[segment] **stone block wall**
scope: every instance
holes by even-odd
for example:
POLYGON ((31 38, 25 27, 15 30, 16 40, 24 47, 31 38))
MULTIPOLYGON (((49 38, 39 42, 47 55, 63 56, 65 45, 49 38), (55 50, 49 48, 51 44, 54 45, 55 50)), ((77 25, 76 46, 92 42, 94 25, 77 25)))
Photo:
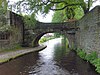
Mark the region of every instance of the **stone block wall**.
MULTIPOLYGON (((20 40, 21 40, 20 36, 21 37, 20 31, 16 28, 14 28, 12 32, 10 32, 8 36, 7 36, 3 33, 6 33, 4 32, 1 33, 5 35, 6 36, 2 36, 2 38, 0 40, 0 51, 6 49, 11 49, 15 47, 16 46, 21 45, 20 40)), ((8 32, 7 31, 7 33, 8 33, 8 32)), ((1 37, 1 34, 0 36, 1 37)))
POLYGON ((82 49, 86 50, 87 54, 88 53, 92 51, 96 51, 99 52, 100 55, 100 6, 96 6, 95 8, 88 13, 81 19, 77 22, 77 25, 79 28, 76 32, 75 38, 76 36, 76 41, 77 47, 82 49))
MULTIPOLYGON (((21 16, 10 11, 8 11, 6 17, 8 22, 6 23, 12 27, 12 31, 10 33, 9 38, 5 39, 0 39, 0 50, 5 49, 13 48, 15 46, 19 44, 20 45, 22 45, 23 41, 23 36, 24 38, 23 34, 24 35, 23 31, 24 27, 24 24, 22 16, 21 16)), ((2 33, 3 35, 3 32, 2 33)), ((4 33, 5 33, 5 32, 4 31, 4 33)))
MULTIPOLYGON (((10 14, 10 25, 16 28, 19 33, 17 34, 20 36, 16 36, 19 38, 19 43, 23 43, 23 39, 24 35, 23 37, 24 33, 24 24, 23 17, 17 14, 15 14, 15 13, 10 11, 9 16, 10 14)), ((17 40, 16 39, 16 41, 17 41, 17 40)))

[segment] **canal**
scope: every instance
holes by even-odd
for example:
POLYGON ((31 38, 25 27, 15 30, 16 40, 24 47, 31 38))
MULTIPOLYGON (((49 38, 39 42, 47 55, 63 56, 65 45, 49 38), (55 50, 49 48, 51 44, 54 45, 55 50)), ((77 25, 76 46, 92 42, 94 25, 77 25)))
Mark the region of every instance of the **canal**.
POLYGON ((36 52, 25 55, 10 61, 10 62, 2 64, 1 66, 0 64, 0 75, 100 75, 95 72, 95 68, 90 64, 88 62, 84 61, 77 56, 75 52, 71 51, 70 51, 67 49, 65 49, 61 42, 61 38, 57 38, 59 39, 54 39, 47 42, 44 44, 47 44, 47 48, 39 52, 36 52))

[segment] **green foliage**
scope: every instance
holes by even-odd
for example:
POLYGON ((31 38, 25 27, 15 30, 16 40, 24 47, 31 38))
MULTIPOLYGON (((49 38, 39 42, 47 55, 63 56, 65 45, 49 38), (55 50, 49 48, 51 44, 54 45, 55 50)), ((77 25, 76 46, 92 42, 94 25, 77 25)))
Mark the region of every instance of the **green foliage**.
POLYGON ((5 31, 9 31, 10 27, 10 26, 7 25, 7 20, 6 16, 7 8, 8 5, 6 0, 0 0, 0 31, 3 31, 1 32, 5 31))
POLYGON ((37 21, 36 22, 35 15, 33 14, 29 15, 25 15, 24 17, 25 27, 28 28, 34 28, 37 21))
POLYGON ((66 39, 66 48, 69 48, 69 42, 67 38, 66 39))
POLYGON ((90 54, 86 54, 86 52, 84 50, 78 49, 76 50, 77 54, 78 55, 83 59, 88 61, 96 67, 96 70, 99 74, 100 72, 100 58, 98 58, 98 55, 96 51, 91 52, 90 54))
POLYGON ((63 14, 62 11, 56 11, 53 16, 52 21, 53 22, 65 22, 63 21, 67 18, 66 15, 63 14))
POLYGON ((62 43, 62 47, 66 48, 64 49, 69 49, 69 42, 65 35, 62 35, 62 40, 61 38, 62 43))
POLYGON ((4 59, 0 59, 0 63, 9 61, 10 60, 6 58, 4 59))
POLYGON ((6 11, 2 8, 0 8, 0 27, 6 25, 7 23, 6 15, 6 11))
POLYGON ((96 59, 92 61, 92 63, 96 68, 96 70, 99 74, 100 72, 100 58, 96 58, 96 59))
POLYGON ((58 33, 54 33, 54 37, 57 38, 61 36, 62 35, 58 33))
POLYGON ((7 25, 3 25, 5 26, 0 26, 0 31, 2 32, 6 32, 4 31, 8 32, 11 32, 12 30, 11 26, 7 25))
POLYGON ((77 20, 81 19, 83 17, 84 13, 82 9, 83 8, 78 7, 76 8, 75 8, 74 12, 75 10, 75 14, 74 18, 77 20))
POLYGON ((39 43, 43 43, 50 40, 56 38, 54 37, 50 37, 46 38, 48 37, 44 37, 40 39, 39 42, 39 43))
POLYGON ((41 38, 39 41, 39 43, 43 43, 47 41, 47 38, 43 37, 45 38, 41 38))
POLYGON ((94 51, 91 53, 86 55, 85 59, 88 61, 90 61, 92 64, 92 61, 98 58, 97 54, 98 53, 94 51))
POLYGON ((50 11, 48 10, 57 10, 55 11, 59 10, 63 10, 68 8, 68 12, 67 10, 68 14, 71 10, 71 13, 69 14, 73 15, 74 14, 73 10, 74 12, 74 8, 79 7, 81 7, 83 10, 85 14, 88 10, 89 11, 91 4, 92 6, 93 0, 88 0, 87 2, 84 0, 22 0, 17 3, 17 6, 20 10, 20 5, 25 6, 25 5, 29 7, 27 8, 25 8, 23 9, 30 10, 35 13, 38 13, 39 10, 40 12, 46 14, 50 11))
POLYGON ((67 19, 72 19, 76 20, 77 18, 77 20, 81 18, 83 15, 87 13, 92 5, 93 1, 94 0, 88 0, 87 2, 84 0, 21 0, 20 2, 19 0, 17 4, 16 4, 18 8, 19 13, 20 11, 20 6, 23 6, 24 11, 26 9, 27 12, 29 13, 30 10, 32 13, 38 14, 38 12, 39 12, 45 15, 51 10, 56 11, 53 17, 52 23, 53 22, 63 22, 69 20, 67 19), (26 8, 25 6, 26 4, 26 8))
POLYGON ((84 51, 80 49, 77 50, 77 55, 78 55, 83 59, 85 59, 86 54, 85 51, 84 51))
POLYGON ((11 48, 1 50, 0 52, 7 52, 19 50, 23 49, 19 44, 15 44, 15 45, 12 46, 14 47, 9 47, 11 48))
MULTIPOLYGON (((8 6, 7 0, 0 0, 0 11, 2 9, 6 11, 7 10, 7 6, 8 6)), ((4 11, 3 10, 3 12, 4 12, 4 11)))
POLYGON ((76 9, 75 7, 73 11, 74 15, 72 16, 71 12, 72 11, 68 12, 64 10, 59 11, 55 11, 54 16, 53 14, 52 22, 63 22, 68 20, 69 19, 74 19, 79 20, 81 17, 82 19, 82 17, 84 14, 82 8, 76 7, 76 9))

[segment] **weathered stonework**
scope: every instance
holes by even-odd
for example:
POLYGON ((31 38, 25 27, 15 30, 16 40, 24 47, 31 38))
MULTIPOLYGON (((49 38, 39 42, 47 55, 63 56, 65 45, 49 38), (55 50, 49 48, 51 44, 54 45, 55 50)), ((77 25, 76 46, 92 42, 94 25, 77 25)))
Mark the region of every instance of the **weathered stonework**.
POLYGON ((32 45, 32 40, 34 45, 34 46, 38 46, 39 45, 38 42, 39 40, 44 34, 52 32, 56 32, 61 33, 63 32, 67 37, 69 41, 70 46, 72 47, 72 46, 80 48, 86 50, 87 53, 89 53, 93 51, 97 51, 99 54, 100 57, 100 6, 96 6, 96 7, 84 16, 78 21, 69 22, 61 23, 45 23, 37 22, 37 24, 35 28, 36 29, 24 29, 24 23, 21 16, 20 16, 16 14, 11 12, 7 14, 10 14, 10 16, 8 16, 8 23, 13 26, 17 28, 18 30, 18 34, 19 32, 18 36, 15 36, 15 35, 12 37, 10 37, 10 41, 4 41, 6 42, 2 41, 4 42, 1 41, 0 45, 6 47, 7 45, 9 46, 10 44, 7 44, 12 41, 12 40, 19 44, 23 44, 21 43, 28 45, 32 45), (14 37, 16 38, 14 39, 13 37, 14 37))
POLYGON ((100 55, 100 6, 96 6, 95 8, 85 15, 82 19, 77 22, 77 26, 80 28, 76 31, 76 41, 77 47, 81 48, 82 49, 86 50, 87 54, 88 53, 92 51, 97 51, 100 55))
MULTIPOLYGON (((10 11, 7 11, 6 20, 7 18, 7 24, 11 26, 13 31, 11 31, 9 37, 6 39, 0 39, 0 50, 6 49, 10 49, 14 47, 19 44, 20 46, 23 42, 23 34, 24 24, 22 16, 16 14, 10 11)), ((4 33, 5 33, 5 32, 4 31, 4 33)), ((3 33, 2 32, 2 34, 3 34, 3 33)))
POLYGON ((12 31, 7 39, 0 39, 0 50, 8 49, 12 49, 13 48, 17 45, 19 45, 17 44, 21 45, 20 40, 21 40, 20 36, 21 38, 21 33, 19 31, 19 29, 18 31, 15 27, 13 31, 13 33, 12 31))
MULTIPOLYGON (((72 22, 57 23, 47 23, 37 22, 36 28, 34 29, 33 30, 35 37, 33 39, 33 44, 34 46, 38 46, 40 44, 38 43, 40 39, 43 35, 47 33, 51 33, 55 32, 59 33, 63 34, 62 33, 67 36, 67 37, 69 41, 69 47, 73 47, 72 46, 74 43, 75 38, 74 40, 75 34, 75 29, 77 29, 76 26, 76 21, 74 21, 72 22)), ((30 37, 30 39, 31 39, 31 38, 30 37)))

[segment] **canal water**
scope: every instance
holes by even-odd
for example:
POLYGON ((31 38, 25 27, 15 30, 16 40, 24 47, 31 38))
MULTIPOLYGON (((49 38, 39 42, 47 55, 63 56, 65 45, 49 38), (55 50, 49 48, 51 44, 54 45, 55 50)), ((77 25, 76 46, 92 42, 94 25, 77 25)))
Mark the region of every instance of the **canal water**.
POLYGON ((2 64, 1 66, 0 64, 0 75, 100 75, 95 72, 95 68, 90 64, 88 62, 84 61, 77 56, 75 52, 71 51, 70 51, 67 49, 65 49, 61 42, 61 38, 57 38, 59 39, 54 39, 47 42, 44 44, 47 44, 47 48, 39 52, 37 52, 31 53, 15 59, 10 61, 10 62, 2 64))

